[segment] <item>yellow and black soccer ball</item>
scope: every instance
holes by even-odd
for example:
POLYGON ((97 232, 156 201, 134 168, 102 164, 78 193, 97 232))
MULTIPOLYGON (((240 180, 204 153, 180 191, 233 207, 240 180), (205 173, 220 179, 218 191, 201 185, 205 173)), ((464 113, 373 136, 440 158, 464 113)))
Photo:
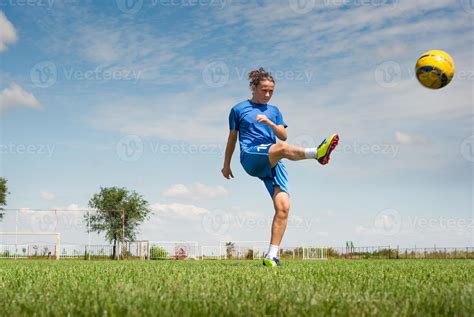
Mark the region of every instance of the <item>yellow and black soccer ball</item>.
POLYGON ((439 89, 448 85, 451 81, 454 75, 455 69, 454 61, 448 53, 438 50, 432 50, 423 54, 417 61, 415 69, 418 81, 424 86, 431 89, 439 89))

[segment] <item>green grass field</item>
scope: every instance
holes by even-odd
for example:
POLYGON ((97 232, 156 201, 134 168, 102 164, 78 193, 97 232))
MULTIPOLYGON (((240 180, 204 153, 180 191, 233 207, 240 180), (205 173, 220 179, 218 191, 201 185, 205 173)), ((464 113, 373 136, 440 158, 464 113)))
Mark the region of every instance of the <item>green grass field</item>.
POLYGON ((36 316, 97 315, 103 316, 180 315, 328 315, 347 316, 364 315, 423 316, 427 315, 450 316, 474 316, 474 260, 370 260, 348 261, 341 260, 327 261, 286 261, 281 269, 269 269, 260 266, 260 261, 57 261, 2 260, 0 264, 0 316, 36 316))

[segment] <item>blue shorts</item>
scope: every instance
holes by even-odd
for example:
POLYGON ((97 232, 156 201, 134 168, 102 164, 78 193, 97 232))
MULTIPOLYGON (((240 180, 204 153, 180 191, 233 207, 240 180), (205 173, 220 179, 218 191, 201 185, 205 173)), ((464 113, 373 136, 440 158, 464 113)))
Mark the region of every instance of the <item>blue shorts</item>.
POLYGON ((274 168, 271 167, 268 155, 268 151, 273 144, 263 144, 256 146, 251 146, 241 151, 240 160, 244 169, 249 175, 260 178, 264 183, 271 197, 273 197, 274 191, 274 186, 279 186, 281 190, 289 194, 288 185, 288 175, 285 167, 281 160, 278 161, 274 168))

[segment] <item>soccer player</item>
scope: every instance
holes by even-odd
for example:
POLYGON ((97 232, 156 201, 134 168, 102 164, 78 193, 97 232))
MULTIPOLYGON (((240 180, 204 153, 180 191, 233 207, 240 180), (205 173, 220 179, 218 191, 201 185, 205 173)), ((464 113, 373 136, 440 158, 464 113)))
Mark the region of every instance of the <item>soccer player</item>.
POLYGON ((276 106, 268 104, 273 94, 275 82, 271 74, 260 68, 249 73, 250 87, 252 94, 252 99, 240 102, 231 109, 229 117, 230 130, 225 153, 224 165, 221 171, 224 177, 229 179, 234 177, 231 168, 231 159, 234 151, 237 138, 239 138, 240 148, 240 161, 244 169, 249 175, 260 178, 264 183, 273 201, 275 212, 272 225, 270 245, 262 264, 273 267, 280 266, 278 258, 278 250, 287 225, 290 206, 287 173, 281 160, 285 158, 294 161, 306 159, 316 159, 319 163, 324 165, 328 163, 331 153, 339 142, 339 136, 335 134, 325 140, 316 148, 303 148, 291 145, 285 142, 287 138, 286 124, 280 111, 276 106), (276 137, 283 142, 276 143, 276 137))

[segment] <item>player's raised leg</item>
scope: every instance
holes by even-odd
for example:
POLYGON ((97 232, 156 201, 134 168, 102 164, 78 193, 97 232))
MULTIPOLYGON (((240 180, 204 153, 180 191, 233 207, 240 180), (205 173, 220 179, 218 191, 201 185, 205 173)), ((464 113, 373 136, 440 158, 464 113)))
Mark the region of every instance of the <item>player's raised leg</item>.
POLYGON ((304 148, 292 145, 286 142, 280 142, 282 143, 277 143, 271 146, 268 152, 270 164, 273 168, 279 160, 284 158, 295 161, 306 159, 305 154, 305 150, 304 148))
POLYGON ((272 167, 276 165, 279 160, 284 158, 295 161, 306 159, 315 159, 323 165, 327 164, 329 161, 331 153, 335 148, 339 141, 339 137, 337 134, 333 134, 332 136, 325 140, 316 148, 304 148, 296 146, 283 142, 272 145, 268 152, 269 156, 269 160, 272 167))
POLYGON ((262 263, 266 266, 280 266, 280 263, 278 259, 278 251, 284 234, 287 226, 290 206, 289 194, 281 190, 279 186, 275 186, 274 189, 273 201, 275 212, 272 225, 271 236, 270 244, 269 249, 262 263))

